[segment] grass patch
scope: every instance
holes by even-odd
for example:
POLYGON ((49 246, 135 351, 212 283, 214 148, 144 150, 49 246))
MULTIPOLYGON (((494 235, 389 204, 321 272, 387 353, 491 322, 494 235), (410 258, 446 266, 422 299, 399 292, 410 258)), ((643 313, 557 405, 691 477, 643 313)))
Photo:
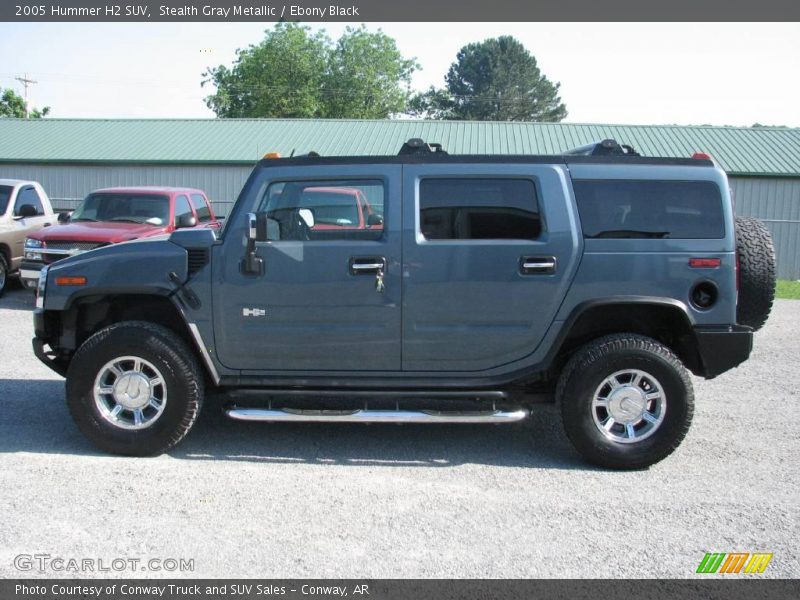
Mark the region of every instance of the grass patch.
POLYGON ((800 281, 784 280, 778 280, 776 287, 776 297, 780 299, 800 299, 800 281))

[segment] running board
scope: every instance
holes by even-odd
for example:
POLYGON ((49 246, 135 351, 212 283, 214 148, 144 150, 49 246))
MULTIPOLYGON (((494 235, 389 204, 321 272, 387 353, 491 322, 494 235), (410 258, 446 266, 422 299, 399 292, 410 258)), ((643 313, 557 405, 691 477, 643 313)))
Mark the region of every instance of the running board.
POLYGON ((352 423, 461 423, 465 424, 480 423, 507 423, 521 421, 529 416, 529 409, 520 407, 510 411, 497 410, 473 412, 410 410, 372 410, 364 409, 344 411, 328 410, 267 409, 259 408, 240 408, 233 406, 225 410, 226 415, 234 420, 269 422, 329 422, 352 423))

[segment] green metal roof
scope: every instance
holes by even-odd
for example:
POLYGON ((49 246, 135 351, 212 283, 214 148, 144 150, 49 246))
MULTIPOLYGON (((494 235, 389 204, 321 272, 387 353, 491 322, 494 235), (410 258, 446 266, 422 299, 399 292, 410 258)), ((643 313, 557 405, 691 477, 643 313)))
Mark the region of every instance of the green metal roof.
POLYGON ((800 176, 800 128, 751 128, 696 126, 657 126, 545 123, 399 120, 209 119, 182 120, 156 119, 141 120, 55 119, 29 120, 1 118, 0 123, 0 161, 29 162, 218 163, 250 164, 267 152, 279 152, 286 157, 293 149, 300 153, 314 150, 323 155, 394 155, 406 139, 418 137, 430 142, 440 142, 452 154, 556 154, 573 147, 608 138, 632 145, 645 156, 688 157, 695 152, 708 152, 731 175, 757 175, 800 176))

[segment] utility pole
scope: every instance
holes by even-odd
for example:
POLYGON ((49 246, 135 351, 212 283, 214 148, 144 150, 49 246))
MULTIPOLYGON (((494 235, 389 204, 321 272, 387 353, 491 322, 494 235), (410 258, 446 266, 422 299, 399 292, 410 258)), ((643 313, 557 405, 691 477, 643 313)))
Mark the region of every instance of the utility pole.
POLYGON ((23 77, 15 77, 15 79, 23 84, 24 88, 24 113, 26 120, 28 117, 28 86, 39 83, 34 80, 28 78, 27 73, 25 73, 23 77))

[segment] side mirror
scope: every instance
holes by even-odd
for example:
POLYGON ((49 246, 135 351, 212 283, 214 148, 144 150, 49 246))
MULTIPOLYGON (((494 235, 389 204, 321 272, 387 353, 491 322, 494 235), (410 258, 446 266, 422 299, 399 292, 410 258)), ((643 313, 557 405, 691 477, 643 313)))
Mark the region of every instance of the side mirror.
POLYGON ((186 213, 179 216, 176 220, 176 228, 191 228, 197 226, 197 219, 190 213, 186 213))
POLYGON ((20 218, 27 218, 34 217, 38 215, 38 211, 33 205, 29 204, 24 204, 20 206, 17 212, 17 216, 20 218))
POLYGON ((70 220, 70 213, 65 213, 63 212, 58 214, 57 219, 58 223, 63 224, 67 224, 70 220))
POLYGON ((257 213, 248 213, 248 222, 247 239, 252 242, 261 242, 269 240, 268 231, 268 221, 266 213, 261 212, 257 213))
POLYGON ((247 241, 245 255, 240 264, 240 269, 245 275, 252 276, 258 276, 264 274, 264 262, 262 258, 257 255, 256 246, 256 242, 267 241, 268 237, 268 220, 265 212, 258 213, 248 213, 247 218, 247 224, 246 239, 247 241))
POLYGON ((377 214, 373 213, 368 216, 367 223, 368 226, 382 226, 384 222, 383 217, 377 214))

